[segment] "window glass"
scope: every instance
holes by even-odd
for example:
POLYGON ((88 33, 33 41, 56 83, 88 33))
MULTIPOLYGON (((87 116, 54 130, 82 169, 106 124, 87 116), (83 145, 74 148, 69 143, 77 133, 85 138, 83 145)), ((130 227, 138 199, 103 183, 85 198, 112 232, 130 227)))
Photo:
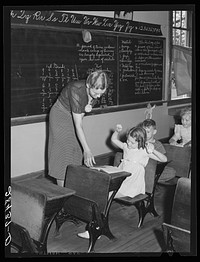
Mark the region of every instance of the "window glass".
MULTIPOLYGON (((188 22, 193 20, 191 18, 192 12, 186 11, 172 11, 172 32, 172 50, 174 45, 189 48, 193 47, 191 45, 192 41, 191 40, 192 35, 191 32, 192 28, 191 23, 188 22)), ((176 74, 175 76, 173 61, 173 51, 172 53, 171 70, 170 81, 171 95, 170 100, 189 98, 191 97, 191 92, 179 95, 177 93, 176 74)))

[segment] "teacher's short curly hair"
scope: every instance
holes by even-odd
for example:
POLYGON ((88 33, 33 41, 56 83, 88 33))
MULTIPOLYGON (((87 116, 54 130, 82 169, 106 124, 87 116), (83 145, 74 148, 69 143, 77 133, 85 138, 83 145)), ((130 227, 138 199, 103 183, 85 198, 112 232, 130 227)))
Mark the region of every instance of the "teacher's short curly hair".
POLYGON ((109 80, 108 76, 106 72, 102 70, 97 70, 93 72, 87 77, 86 84, 87 84, 89 88, 102 89, 103 91, 106 87, 107 90, 109 84, 109 80))
POLYGON ((135 139, 138 143, 138 147, 140 150, 141 146, 144 150, 146 142, 146 132, 144 128, 142 127, 137 126, 132 128, 128 131, 127 136, 128 138, 129 134, 132 138, 136 138, 135 139))

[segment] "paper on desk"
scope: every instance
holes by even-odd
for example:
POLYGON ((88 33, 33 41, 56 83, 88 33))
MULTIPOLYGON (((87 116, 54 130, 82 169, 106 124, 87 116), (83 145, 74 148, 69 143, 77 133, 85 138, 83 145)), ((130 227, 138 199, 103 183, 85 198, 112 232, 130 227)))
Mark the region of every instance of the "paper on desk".
POLYGON ((92 169, 95 169, 96 170, 105 172, 111 174, 109 173, 114 173, 122 171, 117 167, 116 166, 104 165, 102 166, 89 167, 92 169))
POLYGON ((185 146, 181 143, 176 143, 175 146, 179 147, 183 147, 185 146))

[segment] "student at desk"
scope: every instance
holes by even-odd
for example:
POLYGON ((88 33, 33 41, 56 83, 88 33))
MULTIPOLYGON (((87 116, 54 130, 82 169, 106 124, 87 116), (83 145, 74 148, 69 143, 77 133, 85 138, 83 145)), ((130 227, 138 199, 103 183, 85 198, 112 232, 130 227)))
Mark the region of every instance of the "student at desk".
MULTIPOLYGON (((121 163, 118 168, 119 171, 125 171, 132 174, 123 181, 121 186, 115 196, 116 197, 128 196, 133 197, 139 194, 145 194, 145 177, 144 179, 145 171, 145 166, 147 165, 149 158, 151 158, 162 162, 166 162, 167 160, 166 156, 154 149, 154 145, 150 143, 146 146, 146 131, 141 127, 134 127, 128 132, 127 141, 126 143, 121 142, 118 138, 118 134, 122 131, 122 126, 117 124, 116 129, 112 135, 111 140, 116 146, 123 150, 123 159, 121 163)), ((87 239, 90 237, 88 231, 86 231, 78 234, 79 237, 87 239)))
POLYGON ((148 162, 149 158, 162 162, 167 162, 167 157, 155 149, 153 143, 146 143, 147 138, 145 129, 141 127, 134 127, 129 130, 127 137, 127 142, 125 143, 121 142, 118 138, 119 133, 122 131, 122 126, 117 124, 116 129, 112 135, 111 140, 116 146, 123 150, 123 157, 122 161, 119 166, 119 169, 128 172, 132 174, 131 176, 125 179, 117 193, 115 197, 121 197, 126 196, 133 197, 139 194, 145 194, 145 168, 148 162))
MULTIPOLYGON (((139 126, 143 127, 146 131, 147 139, 146 143, 151 143, 153 144, 155 149, 161 153, 166 155, 166 151, 163 145, 159 140, 155 139, 155 136, 157 132, 156 123, 153 119, 147 119, 138 125, 139 126)), ((175 169, 173 167, 165 166, 161 176, 160 175, 159 181, 166 181, 175 177, 176 173, 175 169)))
POLYGON ((180 146, 184 147, 187 146, 191 146, 191 107, 187 107, 182 110, 181 111, 180 115, 181 117, 181 121, 182 125, 175 125, 174 134, 170 139, 169 142, 172 145, 180 146), (178 140, 181 140, 181 143, 177 143, 178 140))

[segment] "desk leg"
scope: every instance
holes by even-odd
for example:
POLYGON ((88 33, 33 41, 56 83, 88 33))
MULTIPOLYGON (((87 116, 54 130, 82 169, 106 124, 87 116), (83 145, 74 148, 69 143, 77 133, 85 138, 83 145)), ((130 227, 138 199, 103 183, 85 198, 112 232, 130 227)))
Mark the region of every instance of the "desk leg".
POLYGON ((50 229, 53 222, 56 216, 59 211, 57 212, 56 212, 52 215, 45 218, 45 224, 41 238, 40 245, 38 248, 42 254, 47 254, 47 240, 50 229))
POLYGON ((58 235, 59 235, 59 230, 63 223, 67 221, 69 221, 75 224, 76 225, 80 224, 80 221, 75 218, 69 214, 65 212, 66 211, 62 208, 57 214, 55 218, 56 227, 55 232, 56 230, 55 234, 58 235))
POLYGON ((104 226, 103 231, 102 233, 108 237, 110 239, 116 239, 116 237, 111 233, 109 225, 109 213, 111 206, 111 205, 116 194, 118 190, 119 189, 115 190, 114 190, 111 195, 109 199, 108 198, 108 202, 106 208, 105 215, 103 216, 104 226))
POLYGON ((107 236, 110 239, 116 239, 116 237, 111 233, 109 225, 109 213, 111 206, 112 203, 115 196, 124 180, 126 179, 124 178, 123 178, 119 180, 115 190, 114 189, 111 195, 108 200, 106 208, 105 215, 103 218, 104 222, 103 234, 107 236))

